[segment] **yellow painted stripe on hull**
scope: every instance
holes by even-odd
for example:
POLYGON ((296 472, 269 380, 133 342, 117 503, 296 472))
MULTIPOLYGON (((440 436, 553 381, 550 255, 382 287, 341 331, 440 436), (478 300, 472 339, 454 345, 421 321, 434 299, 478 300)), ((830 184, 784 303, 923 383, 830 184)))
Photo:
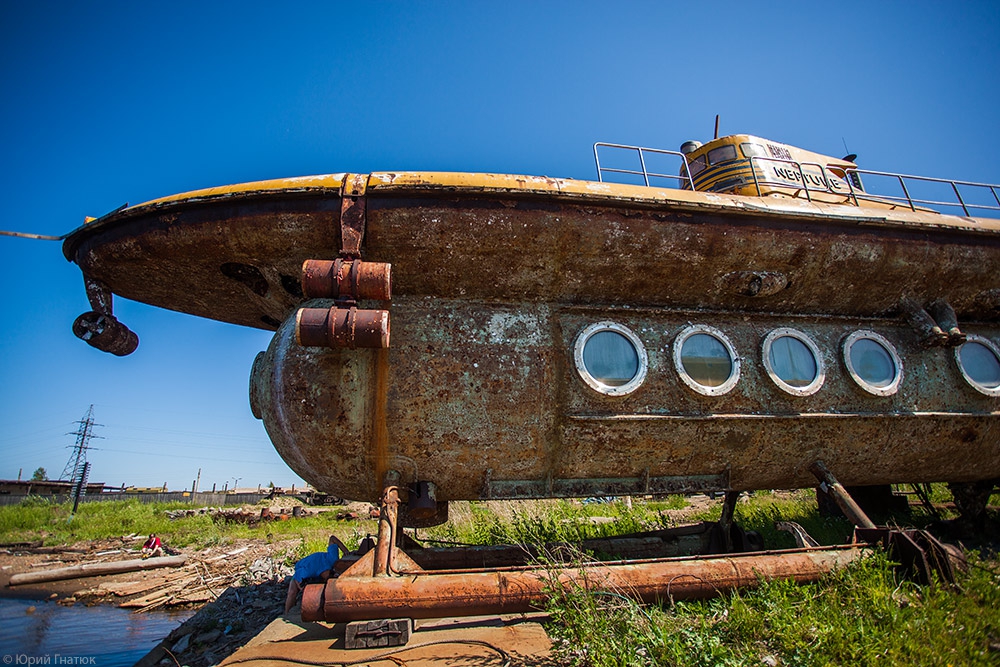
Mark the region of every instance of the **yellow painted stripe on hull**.
MULTIPOLYGON (((449 172, 373 172, 369 177, 367 195, 402 196, 413 193, 443 193, 472 196, 477 194, 550 196, 602 205, 669 206, 676 209, 725 211, 748 214, 770 214, 795 217, 852 220, 863 224, 918 225, 930 227, 1000 232, 1000 220, 951 216, 942 214, 866 208, 798 199, 734 195, 614 183, 520 175, 449 172)), ((197 203, 236 196, 277 196, 314 191, 338 196, 346 173, 267 180, 203 189, 151 200, 108 216, 112 220, 148 208, 158 208, 174 204, 197 203)))

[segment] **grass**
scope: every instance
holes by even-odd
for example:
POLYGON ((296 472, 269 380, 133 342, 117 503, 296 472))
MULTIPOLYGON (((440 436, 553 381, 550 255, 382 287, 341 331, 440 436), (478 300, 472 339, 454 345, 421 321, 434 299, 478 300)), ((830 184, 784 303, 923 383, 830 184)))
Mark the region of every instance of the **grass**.
POLYGON ((645 607, 617 596, 597 595, 578 589, 557 589, 549 608, 553 621, 549 629, 564 664, 599 667, 624 667, 634 665, 789 665, 996 665, 1000 656, 994 647, 1000 638, 1000 572, 995 561, 986 564, 973 553, 971 570, 961 578, 962 592, 943 586, 920 586, 897 578, 885 554, 875 553, 812 584, 796 585, 787 581, 763 582, 757 589, 740 591, 711 601, 679 602, 672 607, 645 607))
MULTIPOLYGON (((899 578, 885 555, 877 552, 812 584, 796 585, 784 581, 768 582, 709 601, 679 601, 672 605, 641 605, 613 591, 588 592, 578 588, 550 587, 548 632, 554 641, 556 658, 562 665, 584 667, 736 665, 1000 665, 1000 561, 995 554, 970 552, 971 569, 960 576, 961 592, 945 586, 920 586, 899 578)), ((372 521, 336 521, 332 512, 255 526, 216 523, 205 515, 169 520, 165 511, 190 505, 119 502, 86 503, 70 522, 69 506, 32 501, 0 509, 0 542, 43 540, 49 545, 157 531, 169 546, 207 547, 239 539, 298 540, 289 560, 324 549, 331 531, 353 547, 376 527, 372 521)), ((420 532, 420 537, 469 544, 533 544, 563 542, 674 526, 682 522, 718 519, 720 502, 695 509, 681 496, 666 499, 629 504, 620 501, 587 504, 566 500, 452 503, 450 523, 420 532), (675 513, 684 509, 683 521, 675 513)), ((792 537, 773 528, 775 521, 796 521, 822 544, 842 543, 850 537, 851 527, 846 520, 820 517, 812 491, 753 493, 737 504, 736 521, 746 529, 760 532, 768 549, 793 547, 792 537)), ((917 511, 902 523, 924 525, 934 517, 917 511)), ((937 484, 932 493, 935 502, 947 502, 937 484)))
MULTIPOLYGON (((885 553, 876 552, 811 584, 798 585, 785 581, 763 582, 754 590, 741 590, 710 601, 678 602, 672 606, 641 605, 613 591, 588 592, 580 588, 550 587, 548 632, 553 639, 560 664, 587 667, 671 666, 852 665, 1000 665, 1000 559, 970 552, 971 569, 960 577, 961 591, 943 585, 921 586, 899 578, 885 553)), ((685 501, 672 498, 663 503, 615 503, 587 505, 569 501, 457 504, 452 513, 457 521, 425 532, 426 536, 472 544, 561 542, 675 525, 667 510, 683 508, 685 501), (606 521, 594 523, 594 516, 604 516, 606 521)), ((823 545, 848 542, 853 528, 845 519, 820 516, 812 491, 751 494, 737 505, 736 520, 743 528, 760 532, 768 548, 793 548, 793 537, 774 528, 775 521, 796 521, 823 545)), ((689 513, 688 521, 717 520, 722 504, 716 503, 703 510, 689 513)), ((898 522, 925 526, 933 517, 916 508, 910 518, 897 517, 898 522)), ((947 501, 936 484, 934 502, 947 501)))
POLYGON ((315 551, 325 551, 330 532, 335 533, 352 548, 372 530, 373 522, 335 520, 335 513, 329 512, 283 521, 263 522, 255 526, 215 521, 207 514, 181 517, 172 521, 166 514, 171 510, 192 508, 187 503, 141 503, 135 500, 92 502, 81 504, 76 515, 70 518, 72 503, 56 504, 35 497, 16 505, 0 506, 0 543, 28 542, 40 540, 46 545, 65 545, 80 541, 108 539, 127 535, 157 533, 166 547, 186 547, 201 548, 227 544, 239 539, 259 539, 269 541, 298 540, 300 544, 293 557, 299 557, 315 551))
POLYGON ((664 528, 675 524, 665 512, 672 509, 682 509, 688 502, 681 496, 673 496, 663 500, 635 503, 631 508, 623 501, 592 503, 564 500, 543 500, 514 502, 454 502, 450 511, 451 520, 446 524, 424 531, 421 536, 428 539, 472 545, 515 544, 540 544, 558 542, 571 542, 664 528))

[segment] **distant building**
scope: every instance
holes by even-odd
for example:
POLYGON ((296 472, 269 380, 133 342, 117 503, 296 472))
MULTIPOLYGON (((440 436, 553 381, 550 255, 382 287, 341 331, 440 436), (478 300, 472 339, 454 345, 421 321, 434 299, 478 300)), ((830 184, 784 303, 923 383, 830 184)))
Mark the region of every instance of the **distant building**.
MULTIPOLYGON (((73 494, 74 490, 72 481, 56 480, 35 481, 29 480, 0 480, 0 495, 25 496, 31 495, 40 496, 68 496, 73 494)), ((103 482, 91 482, 86 484, 86 495, 100 495, 104 490, 105 486, 103 482)))

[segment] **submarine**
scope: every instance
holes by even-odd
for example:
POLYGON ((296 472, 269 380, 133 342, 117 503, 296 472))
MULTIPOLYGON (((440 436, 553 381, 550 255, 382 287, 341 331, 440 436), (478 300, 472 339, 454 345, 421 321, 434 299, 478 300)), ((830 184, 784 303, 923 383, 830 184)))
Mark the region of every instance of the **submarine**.
POLYGON ((74 334, 97 348, 122 356, 136 350, 139 338, 113 315, 113 296, 239 325, 276 331, 270 345, 253 362, 249 386, 250 406, 287 465, 318 490, 349 499, 378 501, 391 470, 410 494, 402 525, 430 525, 445 520, 448 501, 658 494, 815 487, 810 465, 820 459, 847 486, 935 482, 971 484, 1000 481, 1000 225, 994 205, 973 205, 963 191, 986 188, 996 200, 996 186, 948 181, 957 198, 949 211, 910 195, 910 177, 859 170, 852 157, 836 159, 750 135, 734 135, 668 152, 614 144, 595 144, 598 181, 520 175, 418 172, 345 173, 271 180, 194 191, 126 207, 88 222, 65 237, 63 255, 81 268, 91 309, 74 322, 74 334), (903 195, 872 194, 861 179, 898 176, 903 195), (636 154, 640 168, 601 167, 601 155, 610 149, 636 154), (680 165, 672 171, 650 172, 645 162, 653 152, 680 165), (614 173, 630 175, 637 183, 606 182, 614 173))

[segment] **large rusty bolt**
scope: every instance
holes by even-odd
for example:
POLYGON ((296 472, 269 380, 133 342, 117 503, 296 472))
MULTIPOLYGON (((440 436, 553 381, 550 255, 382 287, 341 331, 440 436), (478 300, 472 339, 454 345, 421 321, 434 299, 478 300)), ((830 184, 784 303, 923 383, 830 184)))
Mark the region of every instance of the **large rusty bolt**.
POLYGON ((89 311, 79 316, 74 322, 72 328, 73 334, 95 348, 119 356, 126 356, 132 353, 137 349, 139 341, 138 336, 119 321, 112 315, 89 311))
POLYGON ((333 307, 328 309, 324 308, 300 308, 296 314, 296 341, 299 345, 309 347, 348 348, 369 348, 380 349, 389 347, 389 312, 385 310, 360 310, 356 308, 343 308, 333 307))
POLYGON ((342 259, 330 260, 310 260, 303 262, 301 282, 304 295, 308 298, 329 298, 338 299, 347 298, 355 300, 366 299, 385 301, 391 300, 391 264, 342 259))

